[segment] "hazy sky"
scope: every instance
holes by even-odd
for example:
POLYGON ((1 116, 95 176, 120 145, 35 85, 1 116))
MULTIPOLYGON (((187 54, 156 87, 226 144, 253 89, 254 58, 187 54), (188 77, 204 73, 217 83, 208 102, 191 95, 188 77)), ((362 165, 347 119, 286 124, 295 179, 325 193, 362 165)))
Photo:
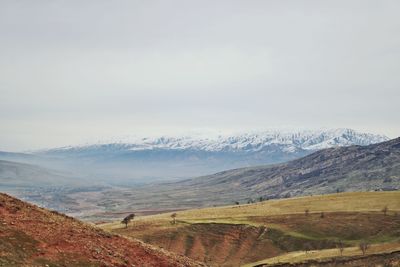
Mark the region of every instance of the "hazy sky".
POLYGON ((348 1, 251 0, 169 1, 113 1, 1 0, 0 6, 0 150, 22 150, 73 144, 98 138, 134 134, 166 134, 193 129, 243 130, 284 126, 317 128, 322 127, 346 127, 395 137, 400 136, 400 1, 348 1))

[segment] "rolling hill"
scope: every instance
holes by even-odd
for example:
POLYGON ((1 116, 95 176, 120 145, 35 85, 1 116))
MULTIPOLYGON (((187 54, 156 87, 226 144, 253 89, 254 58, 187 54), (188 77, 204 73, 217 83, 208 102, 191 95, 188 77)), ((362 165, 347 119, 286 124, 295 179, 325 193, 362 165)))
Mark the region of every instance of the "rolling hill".
POLYGON ((106 191, 94 196, 86 196, 88 201, 93 203, 98 199, 107 199, 106 205, 98 206, 110 214, 117 206, 119 211, 130 210, 154 210, 158 211, 174 209, 183 209, 207 206, 231 204, 236 201, 243 203, 260 199, 283 198, 296 196, 355 191, 365 191, 396 190, 400 189, 400 138, 367 146, 357 146, 330 148, 319 151, 305 157, 285 163, 279 164, 230 170, 207 176, 170 183, 161 183, 115 191, 106 191))
POLYGON ((176 224, 172 220, 171 213, 139 217, 126 229, 119 221, 100 225, 105 230, 126 236, 130 236, 206 263, 212 266, 234 267, 243 265, 250 266, 293 266, 325 266, 324 262, 330 266, 363 266, 367 263, 384 263, 388 266, 398 266, 400 262, 400 191, 392 192, 370 192, 340 193, 264 201, 252 204, 235 205, 180 211, 176 211, 176 224), (370 244, 365 256, 357 246, 363 242, 370 244), (340 243, 344 248, 342 256, 337 247, 340 243), (387 213, 381 212, 387 206, 387 213))
POLYGON ((66 174, 55 170, 51 170, 46 168, 31 164, 0 160, 0 187, 18 188, 21 187, 47 187, 78 186, 82 186, 85 184, 75 177, 66 174))
POLYGON ((139 241, 107 233, 100 229, 55 212, 49 211, 0 193, 0 266, 77 266, 160 266, 204 266, 188 259, 145 244, 139 241))
POLYGON ((78 192, 90 192, 103 190, 110 187, 98 182, 93 182, 89 183, 79 176, 68 173, 31 164, 8 161, 0 160, 0 191, 39 205, 44 207, 71 214, 78 212, 81 213, 83 209, 77 208, 77 200, 67 195, 78 192))

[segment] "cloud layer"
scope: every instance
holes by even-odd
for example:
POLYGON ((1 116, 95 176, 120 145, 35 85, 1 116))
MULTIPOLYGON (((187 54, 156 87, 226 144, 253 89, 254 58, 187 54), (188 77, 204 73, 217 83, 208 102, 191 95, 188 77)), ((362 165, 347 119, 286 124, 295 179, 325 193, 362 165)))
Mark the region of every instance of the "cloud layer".
POLYGON ((15 150, 62 145, 100 137, 128 134, 167 133, 196 128, 249 129, 281 126, 308 127, 347 127, 394 136, 400 135, 399 117, 400 81, 400 19, 397 12, 400 7, 399 1, 137 1, 10 1, 0 2, 0 124, 0 149, 15 150))

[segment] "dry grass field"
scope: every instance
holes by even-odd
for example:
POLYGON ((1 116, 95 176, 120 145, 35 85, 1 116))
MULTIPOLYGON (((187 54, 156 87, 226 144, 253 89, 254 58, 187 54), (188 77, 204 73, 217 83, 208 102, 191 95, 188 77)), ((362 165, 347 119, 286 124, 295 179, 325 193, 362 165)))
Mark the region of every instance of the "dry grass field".
POLYGON ((345 255, 356 255, 361 252, 357 247, 360 242, 364 240, 371 244, 378 244, 371 247, 370 252, 378 253, 396 250, 400 250, 400 191, 391 192, 368 192, 346 193, 312 196, 278 200, 270 200, 252 204, 196 209, 177 212, 177 224, 172 223, 171 213, 138 217, 126 228, 119 221, 100 225, 103 229, 119 234, 137 238, 150 243, 206 263, 212 266, 238 266, 266 259, 284 261, 285 259, 304 260, 315 258, 332 257, 333 253, 338 253, 337 244, 340 240, 346 248, 345 255), (387 215, 381 211, 387 206, 387 215), (313 252, 305 253, 305 249, 313 252))
MULTIPOLYGON (((264 260, 248 264, 243 265, 242 267, 264 266, 272 266, 281 263, 288 263, 292 264, 306 262, 309 260, 317 260, 321 262, 337 257, 346 257, 363 256, 362 251, 357 247, 347 247, 340 253, 339 249, 335 248, 331 249, 314 250, 305 252, 306 251, 299 251, 291 252, 264 260)), ((396 252, 400 250, 400 243, 396 242, 395 243, 391 243, 375 244, 370 246, 365 255, 379 255, 385 253, 389 253, 396 252)))
MULTIPOLYGON (((270 200, 252 204, 237 205, 188 210, 178 212, 177 220, 193 223, 199 222, 206 223, 244 223, 259 224, 251 219, 251 217, 263 217, 280 215, 299 214, 304 214, 308 208, 310 214, 316 213, 349 212, 380 212, 386 206, 390 213, 400 212, 400 191, 393 191, 391 192, 357 192, 301 197, 279 200, 270 200)), ((134 220, 140 222, 170 222, 171 212, 162 214, 138 217, 134 220)), ((101 225, 103 229, 113 230, 123 227, 119 222, 114 222, 101 225)))

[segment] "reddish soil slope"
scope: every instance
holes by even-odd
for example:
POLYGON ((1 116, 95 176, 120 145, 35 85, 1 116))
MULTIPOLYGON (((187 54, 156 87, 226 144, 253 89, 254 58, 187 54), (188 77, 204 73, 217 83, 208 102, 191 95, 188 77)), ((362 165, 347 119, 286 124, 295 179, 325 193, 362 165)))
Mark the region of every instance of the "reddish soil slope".
POLYGON ((168 250, 176 253, 185 255, 193 259, 200 261, 205 262, 211 266, 238 266, 242 264, 254 261, 256 259, 266 258, 276 256, 284 252, 276 246, 270 239, 266 238, 268 234, 266 229, 262 227, 255 227, 247 225, 221 224, 193 224, 188 226, 180 227, 173 231, 160 231, 137 238, 139 238, 154 245, 158 245, 168 250))
POLYGON ((113 235, 64 215, 46 210, 0 193, 0 266, 204 266, 185 257, 176 255, 153 247, 136 240, 127 239, 117 235, 113 235))

